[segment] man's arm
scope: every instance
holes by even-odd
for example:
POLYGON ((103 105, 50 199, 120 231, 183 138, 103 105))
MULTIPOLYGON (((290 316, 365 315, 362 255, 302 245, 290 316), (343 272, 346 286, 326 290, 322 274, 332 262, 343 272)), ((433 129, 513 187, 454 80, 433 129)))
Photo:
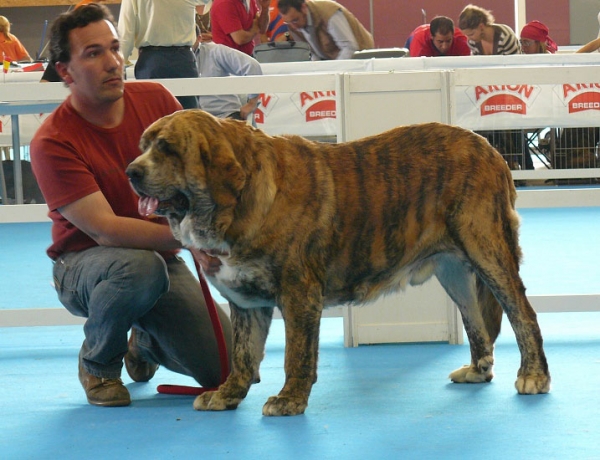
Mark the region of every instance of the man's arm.
MULTIPOLYGON (((133 218, 116 216, 101 192, 96 192, 63 207, 59 208, 59 212, 69 221, 93 239, 100 245, 106 246, 165 251, 182 248, 182 244, 173 237, 169 226, 133 218)), ((190 250, 206 274, 210 276, 214 275, 219 271, 222 264, 219 258, 208 254, 200 249, 190 248, 190 250)))
POLYGON ((127 63, 130 56, 133 50, 136 32, 136 25, 138 13, 134 4, 134 0, 122 0, 120 10, 117 28, 121 46, 121 50, 124 58, 124 62, 127 63))
POLYGON ((257 96, 249 98, 248 97, 247 103, 241 106, 240 109, 240 115, 242 119, 246 120, 251 113, 255 111, 258 105, 258 101, 259 97, 257 94, 257 96))
POLYGON ((359 46, 349 24, 342 11, 338 10, 330 19, 328 23, 328 32, 332 37, 340 51, 336 59, 338 60, 343 59, 351 59, 355 51, 358 51, 359 46))
POLYGON ((421 31, 415 31, 413 34, 410 45, 409 53, 411 57, 417 57, 426 56, 428 53, 427 47, 426 36, 430 36, 428 28, 426 34, 421 31))
POLYGON ((259 32, 260 28, 259 30, 257 19, 254 19, 251 29, 247 30, 242 29, 235 31, 230 34, 234 42, 238 45, 243 45, 248 43, 252 41, 259 32))
MULTIPOLYGON (((238 50, 222 45, 212 45, 208 50, 207 58, 213 60, 226 73, 230 75, 241 76, 258 75, 262 75, 262 69, 259 62, 252 57, 238 50)), ((242 105, 240 109, 240 114, 243 119, 247 119, 248 115, 257 109, 259 94, 249 94, 246 104, 242 105)))
POLYGON ((595 51, 599 49, 600 47, 600 38, 598 38, 591 41, 584 45, 575 52, 578 53, 590 53, 595 51))
POLYGON ((269 10, 270 0, 258 0, 261 9, 258 15, 254 19, 251 29, 247 30, 242 29, 235 31, 230 34, 235 43, 241 46, 250 42, 259 34, 263 34, 266 32, 269 22, 269 10))
POLYGON ((257 0, 260 7, 260 11, 257 22, 258 24, 260 34, 265 34, 267 30, 269 23, 269 14, 270 0, 257 0))
POLYGON ((110 205, 102 193, 98 191, 75 201, 58 209, 61 214, 70 222, 89 236, 100 245, 105 246, 121 247, 162 251, 177 249, 182 247, 180 242, 173 237, 169 226, 128 217, 122 217, 115 215, 110 205))

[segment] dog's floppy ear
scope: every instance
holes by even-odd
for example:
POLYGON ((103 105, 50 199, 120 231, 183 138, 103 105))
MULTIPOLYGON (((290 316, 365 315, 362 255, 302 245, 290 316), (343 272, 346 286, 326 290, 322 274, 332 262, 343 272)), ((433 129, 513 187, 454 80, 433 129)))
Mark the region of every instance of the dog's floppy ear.
POLYGON ((241 192, 245 185, 246 181, 246 174, 234 154, 230 144, 225 140, 223 135, 219 142, 211 145, 208 155, 202 155, 206 170, 206 179, 208 188, 211 196, 217 208, 215 216, 214 225, 220 234, 224 235, 230 227, 234 219, 234 214, 241 192))
POLYGON ((216 203, 220 206, 226 207, 235 206, 242 190, 246 182, 246 173, 237 158, 233 150, 231 143, 222 136, 220 142, 210 145, 210 153, 205 156, 205 165, 207 172, 207 182, 216 203))

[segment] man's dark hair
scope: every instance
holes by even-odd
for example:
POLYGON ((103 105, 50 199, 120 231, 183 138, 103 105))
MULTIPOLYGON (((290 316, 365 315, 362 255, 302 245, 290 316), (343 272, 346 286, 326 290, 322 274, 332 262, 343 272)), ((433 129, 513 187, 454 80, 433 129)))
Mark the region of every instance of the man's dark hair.
POLYGON ((299 11, 301 10, 303 4, 305 4, 305 0, 279 0, 277 5, 279 10, 281 14, 287 14, 291 7, 299 11))
POLYGON ((71 48, 69 40, 70 32, 75 29, 84 27, 92 23, 100 21, 107 20, 114 25, 114 19, 110 11, 106 6, 94 3, 90 3, 58 16, 51 26, 49 47, 50 53, 50 60, 54 65, 57 62, 69 63, 71 59, 71 48))
POLYGON ((442 35, 446 35, 450 33, 454 34, 454 25, 453 20, 447 17, 443 16, 436 16, 430 23, 430 32, 432 37, 439 33, 442 35))

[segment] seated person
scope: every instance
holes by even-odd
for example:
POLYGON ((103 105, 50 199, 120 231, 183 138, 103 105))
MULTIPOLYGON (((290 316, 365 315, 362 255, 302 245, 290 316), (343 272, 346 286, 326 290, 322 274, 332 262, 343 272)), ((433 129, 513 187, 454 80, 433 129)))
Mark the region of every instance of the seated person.
MULTIPOLYGON (((210 42, 201 42, 196 49, 196 55, 198 70, 201 78, 212 77, 221 77, 233 75, 241 76, 252 75, 262 75, 262 70, 258 61, 244 53, 227 46, 210 42)), ((199 96, 199 108, 221 118, 232 118, 244 121, 257 108, 259 94, 249 95, 246 103, 242 103, 240 96, 233 94, 228 95, 213 95, 199 96)))
POLYGON ((411 57, 428 56, 469 56, 471 51, 467 43, 467 37, 463 34, 461 30, 455 27, 452 19, 444 16, 437 16, 428 24, 424 24, 416 28, 411 35, 409 48, 411 57))
POLYGON ((4 16, 0 16, 0 53, 4 54, 5 60, 12 61, 32 61, 32 59, 27 51, 16 36, 10 33, 10 21, 4 16))

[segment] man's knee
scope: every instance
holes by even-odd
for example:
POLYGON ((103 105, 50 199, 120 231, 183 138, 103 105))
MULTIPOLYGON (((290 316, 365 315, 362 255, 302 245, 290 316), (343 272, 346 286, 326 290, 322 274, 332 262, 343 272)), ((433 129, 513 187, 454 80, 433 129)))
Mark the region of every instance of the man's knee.
POLYGON ((169 290, 169 278, 165 262, 159 254, 153 251, 145 250, 136 250, 130 254, 119 269, 120 274, 116 275, 122 277, 122 282, 127 284, 127 290, 135 292, 135 298, 141 303, 145 303, 144 299, 153 304, 157 299, 169 290))

